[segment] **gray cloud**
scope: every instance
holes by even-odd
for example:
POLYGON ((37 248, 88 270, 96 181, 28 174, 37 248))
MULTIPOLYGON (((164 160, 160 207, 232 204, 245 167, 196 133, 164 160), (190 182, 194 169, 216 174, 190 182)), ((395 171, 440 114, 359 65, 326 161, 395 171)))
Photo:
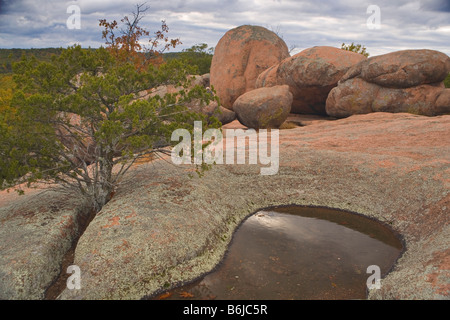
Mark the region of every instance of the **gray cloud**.
MULTIPOLYGON (((300 50, 317 45, 340 46, 342 42, 349 43, 354 42, 364 44, 371 55, 375 55, 408 48, 428 48, 442 51, 450 55, 448 40, 450 36, 450 0, 383 0, 371 1, 336 0, 316 1, 294 0, 168 0, 166 1, 147 1, 150 8, 141 24, 148 29, 156 31, 160 26, 160 20, 165 19, 170 29, 169 37, 180 38, 183 44, 178 50, 203 42, 211 46, 215 46, 224 33, 230 29, 245 24, 259 25, 278 32, 290 47, 295 46, 300 50), (366 11, 368 6, 376 2, 380 9, 381 26, 380 30, 369 30, 366 23, 370 15, 366 11)), ((0 47, 6 48, 21 47, 64 47, 76 43, 86 46, 97 47, 104 44, 98 24, 98 19, 119 20, 133 10, 136 3, 146 1, 126 0, 87 0, 69 1, 1 0, 0 5, 0 47), (67 28, 66 22, 70 14, 65 11, 70 4, 77 4, 81 10, 81 30, 71 30, 67 28)))
POLYGON ((423 0, 421 1, 422 7, 422 9, 426 10, 437 11, 446 12, 450 12, 450 1, 448 0, 423 0))

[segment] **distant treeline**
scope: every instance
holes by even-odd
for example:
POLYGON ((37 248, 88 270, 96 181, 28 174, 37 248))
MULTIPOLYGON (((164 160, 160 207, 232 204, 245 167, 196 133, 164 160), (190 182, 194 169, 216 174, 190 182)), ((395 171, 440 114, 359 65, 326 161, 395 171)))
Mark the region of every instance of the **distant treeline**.
MULTIPOLYGON (((0 74, 5 74, 12 73, 12 63, 20 60, 23 55, 29 57, 34 55, 39 61, 50 61, 52 56, 61 54, 63 48, 46 48, 36 49, 0 49, 0 74)), ((163 56, 165 60, 174 59, 187 59, 190 65, 197 65, 199 74, 209 73, 212 56, 212 51, 206 51, 206 45, 202 46, 195 46, 189 49, 184 50, 181 52, 174 52, 164 53, 163 56)))
POLYGON ((28 57, 33 55, 39 60, 46 61, 50 61, 52 55, 58 55, 62 52, 63 48, 45 48, 43 49, 0 49, 0 73, 4 74, 12 72, 12 63, 20 60, 23 54, 28 57))

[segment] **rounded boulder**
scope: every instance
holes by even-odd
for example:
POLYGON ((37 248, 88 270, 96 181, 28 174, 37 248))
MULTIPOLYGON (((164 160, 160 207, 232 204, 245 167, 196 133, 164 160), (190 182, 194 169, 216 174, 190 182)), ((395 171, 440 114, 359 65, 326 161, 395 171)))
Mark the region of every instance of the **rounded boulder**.
POLYGON ((328 115, 337 118, 342 118, 357 114, 365 114, 375 112, 406 113, 429 116, 433 116, 450 113, 450 89, 446 89, 438 85, 431 85, 425 84, 407 88, 393 88, 383 87, 376 84, 365 81, 359 78, 354 78, 341 83, 335 88, 330 93, 327 100, 326 109, 328 115))
POLYGON ((275 128, 279 128, 289 115, 291 108, 293 97, 287 85, 283 85, 281 86, 277 86, 264 88, 260 88, 247 92, 236 99, 233 105, 233 109, 235 112, 239 121, 244 125, 250 128, 258 129, 275 128))
POLYGON ((210 76, 210 82, 216 91, 223 106, 228 109, 232 109, 233 104, 236 99, 243 94, 255 88, 255 82, 259 74, 268 68, 278 63, 289 56, 289 51, 284 41, 273 32, 265 28, 258 26, 245 25, 230 30, 219 40, 211 63, 210 76))
POLYGON ((450 72, 450 57, 443 53, 438 51, 425 49, 419 50, 403 50, 372 57, 354 66, 343 76, 342 81, 357 77, 362 79, 367 82, 373 83, 384 87, 395 88, 408 88, 424 84, 433 84, 442 82, 450 72))

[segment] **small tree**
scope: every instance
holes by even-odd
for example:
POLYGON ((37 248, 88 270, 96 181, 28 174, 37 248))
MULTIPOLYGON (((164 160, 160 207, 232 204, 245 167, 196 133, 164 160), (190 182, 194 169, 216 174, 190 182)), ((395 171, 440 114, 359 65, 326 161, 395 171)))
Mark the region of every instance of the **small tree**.
MULTIPOLYGON (((105 48, 95 49, 83 49, 79 46, 73 46, 64 50, 60 56, 55 56, 51 62, 40 62, 33 58, 24 58, 14 65, 14 79, 18 87, 10 103, 13 111, 8 118, 0 118, 0 132, 2 140, 0 144, 0 187, 6 188, 20 182, 46 181, 58 184, 71 193, 76 192, 86 200, 94 210, 98 211, 107 203, 129 169, 137 160, 150 154, 167 153, 172 144, 171 133, 178 128, 193 129, 193 120, 201 120, 205 126, 217 127, 221 124, 213 119, 208 122, 203 115, 189 111, 185 106, 193 97, 207 104, 212 97, 205 89, 198 86, 191 90, 183 89, 177 94, 168 94, 163 97, 155 96, 146 100, 136 99, 142 90, 165 84, 173 84, 188 88, 187 74, 191 73, 189 67, 176 60, 157 66, 150 64, 145 68, 141 65, 136 66, 134 59, 127 59, 120 50, 128 51, 131 46, 110 50, 105 48)), ((133 42, 139 37, 131 36, 133 42)), ((135 26, 135 30, 143 30, 135 26)))
POLYGON ((125 16, 121 21, 123 25, 119 30, 119 23, 115 20, 109 22, 105 19, 99 20, 99 25, 103 27, 102 37, 106 40, 107 48, 116 59, 133 63, 139 69, 145 69, 150 64, 162 64, 162 59, 161 54, 170 48, 174 48, 182 42, 178 38, 170 40, 167 36, 169 28, 163 19, 161 29, 154 33, 154 37, 150 37, 150 32, 140 26, 139 24, 149 7, 144 7, 145 3, 136 5, 136 9, 132 14, 132 18, 125 16), (148 37, 147 41, 147 45, 140 39, 143 37, 148 37), (163 44, 162 48, 159 46, 163 44))
POLYGON ((352 41, 352 44, 350 45, 345 45, 345 43, 342 43, 341 48, 341 49, 354 52, 359 53, 367 57, 370 55, 368 54, 370 53, 366 52, 366 48, 360 44, 356 44, 356 46, 352 41))

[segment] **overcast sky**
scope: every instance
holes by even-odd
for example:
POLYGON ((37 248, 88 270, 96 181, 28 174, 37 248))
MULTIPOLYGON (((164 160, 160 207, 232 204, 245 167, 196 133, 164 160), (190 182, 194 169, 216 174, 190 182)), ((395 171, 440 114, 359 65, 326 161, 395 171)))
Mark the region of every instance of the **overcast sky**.
MULTIPOLYGON (((285 41, 289 48, 297 48, 293 53, 309 47, 325 45, 339 47, 343 42, 348 43, 354 42, 364 44, 371 56, 404 49, 419 49, 424 48, 438 50, 450 55, 450 0, 322 0, 309 1, 300 0, 173 0, 158 1, 148 0, 147 4, 150 8, 141 22, 142 27, 155 32, 164 19, 169 27, 169 38, 179 38, 184 44, 173 51, 180 51, 195 44, 204 43, 214 47, 226 31, 235 27, 246 24, 262 26, 278 33, 285 41), (379 20, 377 20, 377 11, 368 10, 370 5, 375 5, 379 10, 379 20), (372 28, 379 22, 379 29, 372 28)), ((0 48, 29 48, 66 47, 76 43, 86 47, 97 47, 104 45, 98 20, 104 18, 110 21, 119 20, 125 15, 130 15, 136 4, 146 0, 83 0, 71 1, 49 0, 0 0, 0 48), (79 29, 68 29, 67 21, 73 12, 67 13, 67 8, 72 5, 80 7, 80 20, 81 24, 79 29)))

